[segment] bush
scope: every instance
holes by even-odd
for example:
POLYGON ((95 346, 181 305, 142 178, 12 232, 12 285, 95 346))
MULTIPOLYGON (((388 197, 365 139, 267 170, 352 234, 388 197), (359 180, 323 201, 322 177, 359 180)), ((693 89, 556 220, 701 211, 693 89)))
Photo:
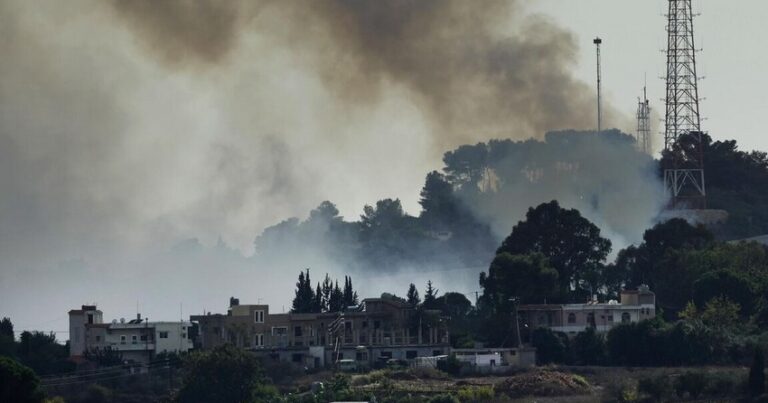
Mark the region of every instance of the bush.
POLYGON ((428 401, 428 403, 460 403, 458 399, 448 394, 443 394, 432 397, 428 401))
POLYGON ((87 388, 82 394, 80 398, 80 403, 106 403, 112 401, 112 391, 107 388, 97 384, 90 384, 87 388))
POLYGON ((659 374, 641 378, 638 382, 638 391, 649 396, 653 400, 658 402, 662 401, 664 397, 668 396, 671 389, 669 378, 666 374, 659 374))
POLYGON ((492 386, 478 386, 476 387, 464 387, 459 390, 457 394, 458 398, 461 402, 475 403, 490 402, 494 402, 494 391, 492 386))
POLYGON ((603 401, 610 403, 629 403, 638 401, 638 394, 636 385, 628 379, 619 378, 614 380, 606 385, 603 394, 603 401))
POLYGON ((674 385, 676 394, 679 398, 683 398, 687 393, 689 397, 696 399, 702 394, 707 386, 708 380, 705 373, 698 371, 690 371, 684 373, 677 378, 674 385))
POLYGON ((718 397, 726 397, 738 395, 742 392, 743 387, 742 382, 736 374, 730 373, 717 373, 709 376, 704 392, 707 396, 718 397))
POLYGON ((0 356, 0 402, 42 402, 44 394, 39 383, 39 379, 32 369, 19 363, 11 358, 0 356))
POLYGON ((461 371, 462 365, 461 361, 456 358, 455 354, 451 354, 446 360, 442 360, 438 361, 437 366, 439 370, 455 376, 459 375, 461 371))
POLYGON ((443 380, 449 378, 448 374, 439 370, 435 368, 429 367, 415 367, 410 370, 411 374, 420 379, 428 379, 443 380))

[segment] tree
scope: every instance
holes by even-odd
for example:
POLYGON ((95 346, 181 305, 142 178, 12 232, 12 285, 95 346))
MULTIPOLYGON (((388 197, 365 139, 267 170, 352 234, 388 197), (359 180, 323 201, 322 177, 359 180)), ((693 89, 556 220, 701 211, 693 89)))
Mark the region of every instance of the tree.
POLYGON ((506 251, 496 255, 489 268, 488 273, 482 272, 480 276, 480 285, 483 289, 483 297, 485 302, 491 306, 499 308, 506 305, 506 301, 513 297, 518 297, 522 303, 543 302, 544 299, 557 295, 558 289, 558 273, 550 264, 548 259, 542 253, 533 253, 521 255, 512 255, 506 251))
POLYGON ((336 281, 329 298, 328 309, 329 312, 340 312, 344 309, 343 293, 341 289, 339 288, 338 281, 336 281))
POLYGON ((765 378, 764 367, 765 365, 763 352, 760 347, 756 347, 754 353, 753 362, 750 368, 748 383, 749 391, 751 396, 758 396, 765 393, 765 378))
POLYGON ((296 285, 295 296, 292 305, 292 313, 310 313, 314 311, 316 301, 311 284, 309 269, 306 269, 306 275, 302 272, 300 272, 296 285))
POLYGON ((432 171, 427 175, 424 186, 420 194, 419 204, 423 207, 420 217, 425 227, 431 230, 437 230, 444 229, 457 219, 461 213, 459 208, 458 201, 453 193, 453 186, 446 180, 445 176, 436 171, 432 171))
POLYGON ((352 281, 350 276, 345 276, 345 282, 343 291, 342 302, 343 309, 346 309, 347 307, 354 306, 358 305, 359 302, 357 293, 353 290, 352 281))
POLYGON ((257 401, 267 401, 275 397, 275 390, 268 385, 266 381, 257 357, 250 352, 244 351, 230 345, 225 345, 210 351, 194 352, 185 358, 183 367, 184 373, 182 386, 178 393, 178 401, 183 403, 206 402, 228 402, 243 403, 257 401))
POLYGON ((431 280, 428 280, 426 290, 424 296, 423 307, 426 309, 438 309, 437 303, 436 301, 438 290, 433 287, 431 280))
POLYGON ((69 354, 68 347, 57 342, 54 333, 32 332, 25 331, 20 336, 17 351, 18 359, 25 365, 31 367, 38 375, 44 375, 74 371, 74 364, 69 359, 69 354))
POLYGON ((585 331, 577 334, 574 338, 572 344, 572 348, 576 365, 601 365, 605 363, 605 341, 602 335, 596 333, 595 328, 589 327, 585 331))
POLYGON ((421 300, 418 291, 416 287, 413 283, 411 283, 407 292, 406 299, 408 303, 409 304, 413 306, 418 306, 421 302, 421 300))
POLYGON ((553 363, 565 363, 568 351, 568 339, 566 335, 562 333, 556 333, 547 328, 537 328, 532 331, 530 338, 532 346, 536 348, 536 352, 537 364, 542 365, 553 363))
POLYGON ((581 215, 576 209, 562 209, 556 200, 528 209, 525 220, 519 222, 497 250, 497 255, 504 253, 512 255, 525 255, 533 253, 539 253, 546 257, 551 265, 558 272, 558 299, 568 301, 572 287, 581 288, 588 272, 596 270, 602 263, 611 249, 611 241, 600 236, 600 229, 581 215))
POLYGON ((4 336, 12 338, 14 338, 14 334, 13 325, 9 317, 4 317, 0 323, 0 337, 4 336))
POLYGON ((23 365, 8 357, 0 356, 0 402, 7 402, 32 403, 43 402, 44 394, 40 386, 39 379, 32 369, 23 365))
POLYGON ((323 311, 327 312, 330 311, 329 304, 331 296, 333 289, 333 282, 327 272, 322 284, 322 301, 323 311))
POLYGON ((323 299, 322 295, 322 291, 319 281, 317 284, 316 290, 314 294, 313 305, 313 309, 311 310, 315 313, 319 313, 324 311, 323 299))
POLYGON ((435 305, 441 310, 443 314, 451 318, 451 320, 459 320, 469 315, 472 309, 472 305, 471 303, 464 294, 456 292, 446 292, 435 300, 435 305))

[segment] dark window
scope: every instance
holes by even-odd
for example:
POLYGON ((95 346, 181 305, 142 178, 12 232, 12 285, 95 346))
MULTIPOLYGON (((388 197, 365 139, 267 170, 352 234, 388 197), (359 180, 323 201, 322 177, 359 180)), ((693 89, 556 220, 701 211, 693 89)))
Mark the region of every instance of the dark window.
POLYGON ((297 337, 301 337, 303 333, 302 332, 302 328, 301 326, 297 326, 295 327, 294 328, 294 336, 297 337))
POLYGON ((433 350, 433 356, 436 356, 443 355, 443 351, 441 350, 433 350))
POLYGON ((380 356, 384 358, 391 359, 392 357, 392 352, 390 351, 382 351, 381 353, 380 351, 380 356))
POLYGON ((417 356, 417 351, 413 350, 409 350, 411 351, 406 351, 406 359, 415 359, 417 356))
POLYGON ((343 352, 339 352, 338 354, 338 358, 339 360, 344 359, 344 354, 343 352))
POLYGON ((376 320, 374 322, 374 329, 379 329, 381 324, 380 325, 380 321, 376 320))
POLYGON ((345 322, 345 330, 351 330, 352 327, 352 323, 350 322, 345 322))
POLYGON ((587 321, 590 326, 594 326, 596 325, 595 321, 595 317, 594 313, 588 313, 587 320, 587 321))
POLYGON ((368 326, 368 322, 366 321, 362 321, 362 328, 367 328, 368 326))
POLYGON ((96 341, 99 342, 100 342, 101 338, 100 336, 96 336, 96 341))
POLYGON ((356 360, 359 361, 367 361, 367 353, 365 352, 357 352, 356 355, 356 360))
POLYGON ((297 363, 301 363, 303 359, 303 354, 292 354, 292 362, 297 363))
POLYGON ((568 323, 571 324, 575 323, 576 321, 576 315, 573 313, 569 313, 568 316, 568 323))
POLYGON ((622 312, 622 323, 627 323, 631 321, 631 317, 629 313, 628 312, 624 312, 623 314, 622 312))
POLYGON ((88 314, 88 324, 93 324, 93 314, 88 314))

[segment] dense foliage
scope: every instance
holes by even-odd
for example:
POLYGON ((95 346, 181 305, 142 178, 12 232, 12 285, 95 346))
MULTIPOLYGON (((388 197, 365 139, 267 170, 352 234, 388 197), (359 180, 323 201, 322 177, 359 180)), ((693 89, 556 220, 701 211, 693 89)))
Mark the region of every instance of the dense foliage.
POLYGON ((36 403, 42 402, 44 395, 39 383, 39 379, 32 369, 21 364, 10 358, 0 356, 0 402, 36 403))

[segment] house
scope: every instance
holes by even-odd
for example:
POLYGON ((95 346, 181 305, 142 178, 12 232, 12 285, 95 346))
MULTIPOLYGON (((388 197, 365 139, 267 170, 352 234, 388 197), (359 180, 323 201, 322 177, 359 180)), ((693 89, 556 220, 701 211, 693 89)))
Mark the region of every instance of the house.
POLYGON ((420 311, 400 300, 393 298, 369 298, 343 312, 327 313, 271 313, 268 305, 240 305, 238 300, 232 298, 227 314, 216 314, 192 315, 189 320, 199 325, 199 333, 194 345, 202 349, 210 349, 227 343, 277 359, 310 368, 320 367, 342 360, 354 359, 359 367, 369 366, 392 359, 413 359, 417 357, 444 355, 449 351, 449 337, 445 320, 440 317, 439 311, 420 311))
POLYGON ((655 294, 649 290, 647 286, 642 286, 635 290, 622 290, 620 294, 620 301, 612 300, 606 303, 602 303, 592 300, 582 304, 556 304, 524 305, 518 306, 518 315, 522 333, 528 333, 535 328, 542 327, 572 335, 585 330, 588 327, 593 327, 597 332, 605 333, 618 324, 622 323, 637 322, 655 317, 655 294))
POLYGON ((123 318, 119 321, 114 320, 110 323, 103 323, 103 313, 94 305, 82 305, 81 309, 69 310, 70 344, 70 357, 80 357, 98 350, 110 350, 119 352, 124 360, 145 363, 152 361, 158 354, 186 352, 193 347, 192 340, 195 330, 192 323, 183 321, 175 322, 150 322, 137 314, 137 318, 126 322, 123 318))

